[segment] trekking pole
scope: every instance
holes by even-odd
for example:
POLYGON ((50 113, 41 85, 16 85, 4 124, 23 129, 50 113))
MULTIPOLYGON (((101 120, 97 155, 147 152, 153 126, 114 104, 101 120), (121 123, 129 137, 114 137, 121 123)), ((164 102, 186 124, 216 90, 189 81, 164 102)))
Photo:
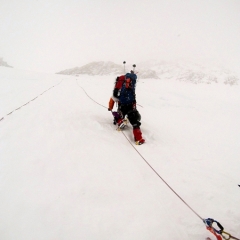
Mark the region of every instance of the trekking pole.
POLYGON ((124 67, 124 75, 126 72, 125 71, 125 67, 126 61, 123 61, 124 67))
POLYGON ((135 71, 136 64, 133 64, 133 71, 135 71))

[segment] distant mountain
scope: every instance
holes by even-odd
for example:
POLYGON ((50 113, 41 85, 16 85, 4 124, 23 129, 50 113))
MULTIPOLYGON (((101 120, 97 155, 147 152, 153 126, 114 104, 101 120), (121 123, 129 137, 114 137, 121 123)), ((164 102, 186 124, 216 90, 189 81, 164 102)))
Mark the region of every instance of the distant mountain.
MULTIPOLYGON (((77 67, 69 69, 64 70, 57 73, 57 74, 70 75, 77 75, 81 74, 94 75, 119 75, 124 74, 124 68, 122 65, 116 64, 112 62, 105 62, 101 61, 99 62, 92 62, 81 67, 77 67)), ((159 78, 154 70, 148 69, 146 70, 142 70, 141 72, 135 71, 138 72, 138 77, 141 78, 152 78, 156 79, 159 78)))
POLYGON ((143 68, 142 71, 140 68, 139 72, 136 70, 138 78, 141 79, 139 78, 144 79, 149 79, 147 78, 151 79, 149 78, 154 79, 159 79, 159 77, 156 71, 155 70, 147 69, 144 70, 143 68))
MULTIPOLYGON (((155 79, 168 80, 173 79, 181 81, 190 82, 196 84, 203 83, 207 84, 218 83, 222 83, 232 85, 238 84, 240 78, 235 74, 226 69, 220 67, 216 67, 205 66, 197 64, 191 63, 186 63, 182 62, 178 63, 159 61, 149 61, 147 62, 143 62, 138 64, 135 70, 139 79, 155 79)), ((86 74, 89 75, 119 75, 123 74, 125 70, 123 66, 112 62, 107 62, 102 61, 98 62, 92 62, 81 67, 77 67, 65 70, 57 73, 57 74, 72 75, 86 74)), ((128 71, 132 69, 127 69, 128 71)))
POLYGON ((91 75, 107 75, 114 74, 118 75, 123 73, 123 67, 120 65, 110 62, 98 61, 100 62, 92 62, 81 67, 77 67, 65 70, 57 73, 57 74, 72 75, 84 74, 91 75))
POLYGON ((187 62, 182 61, 177 63, 175 62, 153 61, 149 61, 147 62, 143 62, 138 64, 139 69, 143 68, 142 67, 150 69, 154 71, 158 77, 160 79, 164 80, 173 79, 181 81, 190 82, 196 84, 203 83, 207 84, 218 83, 233 85, 237 85, 240 79, 238 75, 225 68, 221 66, 206 65, 187 62))
POLYGON ((12 68, 12 66, 8 65, 7 62, 3 61, 3 58, 0 58, 0 66, 8 67, 12 68))

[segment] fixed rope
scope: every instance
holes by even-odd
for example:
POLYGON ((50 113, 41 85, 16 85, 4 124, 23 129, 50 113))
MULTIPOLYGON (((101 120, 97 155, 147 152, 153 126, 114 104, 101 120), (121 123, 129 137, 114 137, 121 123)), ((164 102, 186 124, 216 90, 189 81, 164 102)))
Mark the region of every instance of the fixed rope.
POLYGON ((167 186, 184 204, 191 210, 202 220, 204 219, 192 208, 186 203, 186 201, 181 198, 179 194, 177 194, 177 192, 163 179, 160 175, 151 165, 142 155, 136 148, 132 143, 127 137, 123 131, 121 131, 122 133, 134 149, 138 154, 152 170, 167 186))
MULTIPOLYGON (((163 179, 160 175, 151 165, 142 155, 136 148, 132 143, 127 137, 123 131, 121 131, 124 136, 128 141, 134 149, 138 154, 152 170, 167 186, 185 205, 202 220, 204 219, 191 207, 181 198, 179 194, 177 194, 175 190, 163 179)), ((107 109, 107 107, 97 102, 89 96, 85 90, 79 85, 78 85, 85 93, 89 98, 97 104, 107 109)))
POLYGON ((60 84, 62 81, 57 84, 49 88, 37 96, 21 106, 15 109, 7 114, 5 114, 7 115, 1 118, 0 117, 0 121, 4 120, 5 117, 10 115, 14 112, 21 109, 21 108, 25 106, 31 102, 35 100, 46 92, 53 88, 54 87, 60 84))
MULTIPOLYGON (((222 235, 220 236, 227 240, 229 239, 240 240, 240 239, 233 236, 227 232, 226 233, 223 228, 222 226, 222 230, 218 230, 213 227, 212 225, 213 221, 211 224, 207 224, 207 219, 202 218, 184 199, 168 184, 166 180, 164 180, 161 176, 152 166, 142 155, 133 144, 126 135, 123 131, 121 131, 124 136, 130 144, 138 154, 150 168, 165 184, 186 206, 206 225, 208 230, 211 232, 217 237, 217 234, 222 235)), ((107 109, 107 107, 99 103, 90 97, 84 89, 77 83, 78 85, 92 101, 101 106, 107 109)))

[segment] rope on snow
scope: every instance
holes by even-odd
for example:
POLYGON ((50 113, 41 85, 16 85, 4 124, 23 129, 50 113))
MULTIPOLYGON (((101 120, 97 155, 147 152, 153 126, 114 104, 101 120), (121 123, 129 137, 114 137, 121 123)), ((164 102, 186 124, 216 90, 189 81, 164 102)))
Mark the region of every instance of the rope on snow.
MULTIPOLYGON (((167 186, 180 200, 202 220, 204 219, 201 217, 200 216, 197 212, 192 209, 194 208, 192 208, 181 198, 179 194, 177 194, 175 190, 163 179, 160 175, 151 165, 141 154, 132 143, 127 137, 123 131, 121 131, 124 136, 128 141, 134 149, 145 162, 153 171, 167 186)), ((97 104, 107 109, 107 107, 101 104, 100 104, 90 97, 83 88, 79 85, 79 87, 81 87, 87 96, 93 101, 97 104)))
POLYGON ((21 106, 6 114, 7 115, 1 118, 0 117, 0 121, 4 120, 5 117, 10 115, 14 112, 20 109, 25 106, 31 102, 35 100, 40 96, 44 94, 44 93, 48 91, 52 88, 60 84, 61 82, 62 84, 62 81, 57 84, 49 88, 34 98, 21 106))
MULTIPOLYGON (((162 178, 161 176, 151 165, 142 155, 133 144, 127 137, 125 133, 122 131, 121 131, 124 136, 134 149, 138 154, 152 170, 166 185, 186 206, 199 218, 206 224, 206 220, 208 219, 204 219, 191 207, 190 206, 167 182, 167 181, 162 178)), ((211 224, 209 226, 207 223, 207 229, 211 232, 219 239, 222 237, 227 240, 230 239, 240 240, 240 239, 233 236, 227 232, 223 231, 225 229, 221 226, 222 227, 221 231, 215 229, 211 224), (220 234, 217 236, 215 235, 220 234)), ((82 89, 89 98, 97 104, 107 109, 107 107, 99 103, 90 97, 85 90, 77 83, 79 87, 81 87, 82 89)), ((218 221, 213 220, 216 222, 218 221)))

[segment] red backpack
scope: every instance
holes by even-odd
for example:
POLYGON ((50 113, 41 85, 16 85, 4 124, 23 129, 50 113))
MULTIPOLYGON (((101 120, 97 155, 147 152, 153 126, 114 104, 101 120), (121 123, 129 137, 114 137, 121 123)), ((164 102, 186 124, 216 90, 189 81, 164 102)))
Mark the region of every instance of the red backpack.
POLYGON ((117 76, 115 84, 115 88, 121 89, 122 86, 125 80, 125 75, 123 75, 118 77, 117 76))
POLYGON ((113 92, 113 96, 117 98, 119 97, 119 94, 123 84, 125 81, 125 75, 123 75, 118 77, 117 76, 113 92))

